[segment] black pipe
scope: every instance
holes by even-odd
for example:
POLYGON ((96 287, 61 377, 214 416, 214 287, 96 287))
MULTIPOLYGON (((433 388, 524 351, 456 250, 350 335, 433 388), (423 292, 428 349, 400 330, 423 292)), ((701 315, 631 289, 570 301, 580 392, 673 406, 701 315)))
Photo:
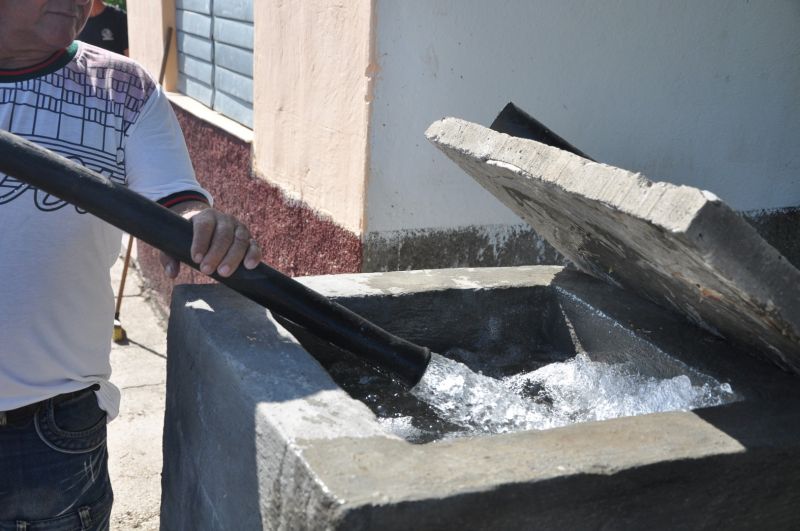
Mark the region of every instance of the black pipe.
POLYGON ((511 102, 509 102, 491 124, 490 129, 513 136, 537 141, 541 143, 567 151, 584 158, 594 161, 593 159, 552 131, 547 127, 511 102))
MULTIPOLYGON (((75 205, 196 269, 198 265, 191 260, 190 252, 193 230, 190 221, 97 173, 13 134, 0 130, 0 171, 75 205)), ((337 346, 353 353, 375 368, 389 373, 411 387, 423 376, 430 358, 429 350, 391 334, 344 307, 262 263, 251 271, 241 266, 228 278, 213 274, 213 278, 252 300, 337 346)))

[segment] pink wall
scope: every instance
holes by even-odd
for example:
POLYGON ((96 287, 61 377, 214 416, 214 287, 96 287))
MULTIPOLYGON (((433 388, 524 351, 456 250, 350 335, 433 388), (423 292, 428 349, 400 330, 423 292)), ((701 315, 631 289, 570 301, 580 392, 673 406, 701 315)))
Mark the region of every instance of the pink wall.
MULTIPOLYGON (((359 272, 362 267, 362 243, 356 235, 321 217, 308 207, 296 201, 287 200, 278 188, 251 174, 251 145, 210 125, 175 106, 175 111, 184 133, 197 176, 201 184, 212 193, 217 208, 234 215, 247 224, 264 251, 264 261, 289 276, 359 272)), ((144 243, 138 242, 138 261, 147 283, 165 299, 161 302, 168 303, 173 283, 162 272, 156 251, 144 243)), ((202 283, 211 281, 201 274, 184 266, 176 283, 202 283)))

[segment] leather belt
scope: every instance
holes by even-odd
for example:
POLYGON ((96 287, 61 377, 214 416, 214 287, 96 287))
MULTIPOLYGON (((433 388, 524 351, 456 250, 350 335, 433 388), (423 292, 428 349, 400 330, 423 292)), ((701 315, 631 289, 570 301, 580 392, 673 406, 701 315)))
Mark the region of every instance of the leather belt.
POLYGON ((0 411, 0 427, 11 425, 17 425, 25 423, 34 416, 37 410, 49 400, 53 400, 54 405, 62 403, 89 391, 95 391, 99 389, 99 385, 95 384, 87 388, 72 392, 63 394, 12 410, 6 411, 0 411))

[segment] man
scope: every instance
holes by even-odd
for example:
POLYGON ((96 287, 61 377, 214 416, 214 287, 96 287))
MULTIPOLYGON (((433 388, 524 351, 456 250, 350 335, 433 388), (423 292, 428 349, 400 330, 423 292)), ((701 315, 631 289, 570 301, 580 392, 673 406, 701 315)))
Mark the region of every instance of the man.
MULTIPOLYGON (((119 253, 120 231, 64 202, 0 173, 0 438, 0 529, 107 529, 112 500, 107 471, 105 424, 118 413, 119 392, 108 380, 113 301, 109 270, 119 253)), ((192 219, 194 234, 190 253, 203 272, 229 276, 242 261, 248 269, 257 266, 261 255, 245 226, 209 206, 206 193, 196 182, 179 126, 163 91, 139 65, 123 57, 74 40, 91 12, 92 0, 0 0, 0 127, 68 157, 192 219)), ((174 278, 179 271, 176 260, 161 256, 167 273, 174 278)))
POLYGON ((127 56, 128 52, 128 40, 127 17, 125 12, 115 6, 110 6, 99 0, 95 0, 88 21, 79 35, 78 40, 127 56))

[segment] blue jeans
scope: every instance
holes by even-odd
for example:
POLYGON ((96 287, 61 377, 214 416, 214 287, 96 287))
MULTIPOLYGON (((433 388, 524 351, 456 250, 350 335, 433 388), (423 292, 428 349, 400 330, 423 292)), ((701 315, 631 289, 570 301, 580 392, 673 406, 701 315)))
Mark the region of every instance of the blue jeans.
POLYGON ((58 398, 45 401, 30 416, 0 427, 0 531, 91 531, 108 529, 113 496, 107 469, 106 413, 98 407, 94 392, 88 389, 63 401, 58 398))

